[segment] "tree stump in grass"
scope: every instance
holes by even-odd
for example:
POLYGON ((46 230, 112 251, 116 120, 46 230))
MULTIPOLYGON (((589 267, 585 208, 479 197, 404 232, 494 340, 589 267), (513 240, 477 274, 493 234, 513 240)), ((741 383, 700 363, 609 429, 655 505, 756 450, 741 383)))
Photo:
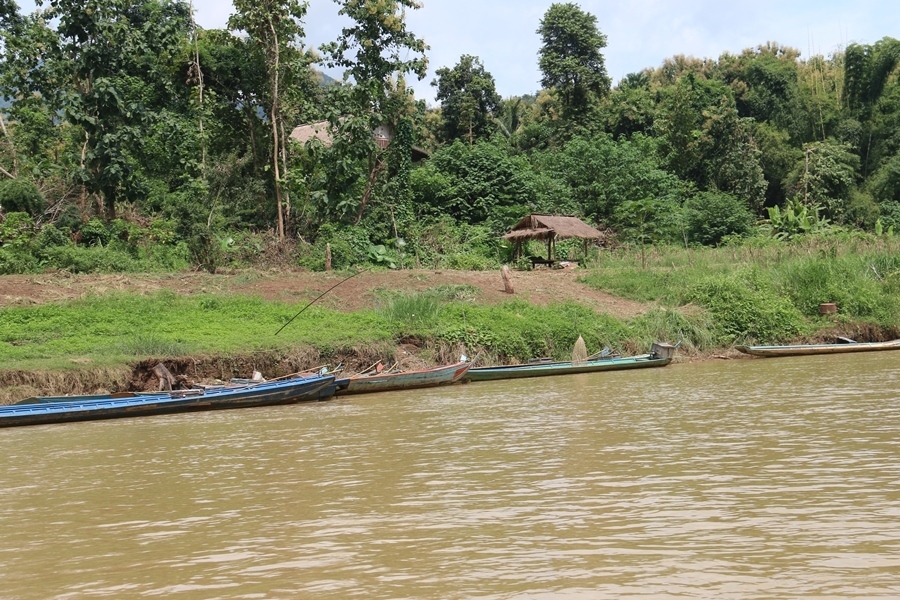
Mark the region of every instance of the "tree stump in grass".
POLYGON ((511 283, 509 269, 507 265, 503 265, 501 269, 501 277, 503 281, 505 293, 514 294, 514 289, 511 283))

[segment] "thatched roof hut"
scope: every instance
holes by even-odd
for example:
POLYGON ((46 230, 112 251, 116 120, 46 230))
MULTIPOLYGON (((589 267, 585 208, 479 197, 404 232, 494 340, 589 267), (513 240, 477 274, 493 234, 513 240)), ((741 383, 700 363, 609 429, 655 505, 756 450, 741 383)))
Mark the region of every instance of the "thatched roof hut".
MULTIPOLYGON (((305 144, 312 139, 317 139, 326 147, 331 147, 333 140, 330 126, 330 122, 326 120, 308 124, 300 125, 294 128, 289 136, 293 140, 297 141, 301 144, 305 144)), ((373 136, 379 146, 383 149, 387 147, 393 138, 393 133, 390 127, 386 126, 380 126, 373 131, 373 136)), ((429 157, 429 153, 421 148, 412 147, 412 161, 417 162, 423 160, 429 157)))
POLYGON ((317 122, 298 126, 294 128, 289 137, 299 143, 304 144, 313 139, 317 139, 326 146, 332 145, 332 137, 329 129, 330 125, 329 121, 319 121, 317 122))
POLYGON ((575 217, 543 215, 532 214, 527 216, 514 226, 511 231, 501 237, 516 243, 516 257, 520 256, 522 243, 531 240, 541 240, 546 241, 548 250, 547 262, 555 261, 555 240, 576 238, 584 240, 585 254, 587 253, 587 245, 590 240, 601 240, 605 239, 605 234, 575 217))

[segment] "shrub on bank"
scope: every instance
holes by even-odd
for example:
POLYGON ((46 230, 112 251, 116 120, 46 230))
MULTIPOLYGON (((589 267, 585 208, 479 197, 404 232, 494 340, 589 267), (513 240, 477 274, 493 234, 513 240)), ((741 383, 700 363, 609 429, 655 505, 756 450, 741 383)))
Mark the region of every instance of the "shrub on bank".
POLYGON ((818 317, 820 303, 836 303, 843 317, 874 321, 881 325, 888 326, 895 323, 900 310, 900 299, 891 290, 889 279, 900 270, 891 258, 865 255, 849 255, 838 257, 801 257, 774 267, 772 274, 775 284, 806 317, 818 317), (882 265, 884 275, 875 266, 876 261, 882 265))
POLYGON ((838 322, 862 322, 873 324, 888 332, 900 326, 900 262, 893 237, 855 236, 813 236, 797 238, 788 243, 751 239, 744 243, 720 248, 694 248, 654 247, 647 255, 646 267, 642 267, 634 253, 610 252, 600 259, 597 267, 580 278, 588 285, 626 298, 655 303, 680 311, 694 303, 708 313, 716 345, 744 342, 775 343, 833 327, 837 321, 819 316, 819 304, 833 302, 839 306, 838 322))
POLYGON ((738 343, 750 340, 766 340, 776 342, 787 341, 804 331, 803 315, 785 298, 778 295, 774 290, 751 276, 738 274, 729 276, 710 278, 692 289, 692 299, 710 312, 719 341, 725 343, 738 343))

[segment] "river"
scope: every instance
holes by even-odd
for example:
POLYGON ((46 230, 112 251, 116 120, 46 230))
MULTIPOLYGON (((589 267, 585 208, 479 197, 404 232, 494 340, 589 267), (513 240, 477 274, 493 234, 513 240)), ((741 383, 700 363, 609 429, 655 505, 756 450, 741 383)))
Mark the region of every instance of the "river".
POLYGON ((19 428, 0 430, 0 599, 5 600, 108 598, 264 599, 323 598, 535 599, 704 598, 900 598, 900 351, 863 354, 674 364, 665 368, 470 384, 417 392, 372 394, 301 405, 19 428))

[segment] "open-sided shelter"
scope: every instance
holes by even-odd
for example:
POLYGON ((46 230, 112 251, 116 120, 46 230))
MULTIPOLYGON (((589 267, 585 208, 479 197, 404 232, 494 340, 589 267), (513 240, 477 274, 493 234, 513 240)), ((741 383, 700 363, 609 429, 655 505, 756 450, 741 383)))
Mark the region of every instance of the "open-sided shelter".
POLYGON ((578 238, 584 240, 584 254, 587 254, 588 243, 592 240, 600 240, 604 238, 605 234, 575 217, 531 214, 527 216, 514 226, 511 231, 502 237, 516 244, 514 253, 516 258, 520 257, 523 242, 531 240, 541 240, 547 243, 547 256, 546 263, 551 264, 555 261, 555 252, 556 241, 562 239, 578 238))

